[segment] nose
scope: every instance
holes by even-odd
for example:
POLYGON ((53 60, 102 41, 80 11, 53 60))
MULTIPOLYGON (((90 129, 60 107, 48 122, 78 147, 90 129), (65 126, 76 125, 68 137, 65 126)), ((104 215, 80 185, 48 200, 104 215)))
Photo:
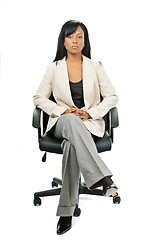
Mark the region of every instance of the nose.
POLYGON ((77 41, 76 36, 73 36, 73 41, 72 39, 73 43, 77 43, 77 41))

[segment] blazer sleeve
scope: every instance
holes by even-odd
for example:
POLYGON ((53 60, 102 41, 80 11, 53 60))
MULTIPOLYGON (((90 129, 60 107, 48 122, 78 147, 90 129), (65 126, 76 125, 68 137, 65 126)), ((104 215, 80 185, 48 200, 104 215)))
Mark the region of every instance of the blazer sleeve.
POLYGON ((97 62, 96 67, 97 78, 98 80, 100 92, 103 98, 102 102, 101 102, 96 106, 93 107, 88 110, 87 111, 92 118, 93 120, 98 119, 106 115, 111 108, 115 107, 118 102, 119 99, 114 88, 109 79, 101 63, 102 62, 97 62))
POLYGON ((60 106, 56 103, 50 100, 49 99, 50 96, 52 92, 52 88, 53 72, 53 66, 49 65, 48 64, 46 72, 43 77, 43 79, 40 84, 36 93, 33 98, 35 106, 41 109, 49 115, 53 117, 60 116, 67 108, 60 106))

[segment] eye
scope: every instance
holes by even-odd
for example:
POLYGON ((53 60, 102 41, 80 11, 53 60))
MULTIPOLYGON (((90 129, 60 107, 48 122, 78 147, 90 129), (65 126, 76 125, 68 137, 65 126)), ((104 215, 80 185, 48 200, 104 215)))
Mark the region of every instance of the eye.
POLYGON ((82 38, 82 36, 78 36, 78 38, 82 38))
POLYGON ((72 36, 70 35, 68 36, 66 37, 68 38, 72 38, 72 36))

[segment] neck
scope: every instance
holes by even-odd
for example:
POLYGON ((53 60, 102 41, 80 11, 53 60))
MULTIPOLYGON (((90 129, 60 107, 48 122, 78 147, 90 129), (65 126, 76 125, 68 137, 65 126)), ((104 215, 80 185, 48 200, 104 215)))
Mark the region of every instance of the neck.
POLYGON ((81 53, 79 54, 70 54, 68 51, 68 56, 66 60, 67 62, 71 63, 75 63, 75 64, 83 62, 82 61, 82 57, 81 53))

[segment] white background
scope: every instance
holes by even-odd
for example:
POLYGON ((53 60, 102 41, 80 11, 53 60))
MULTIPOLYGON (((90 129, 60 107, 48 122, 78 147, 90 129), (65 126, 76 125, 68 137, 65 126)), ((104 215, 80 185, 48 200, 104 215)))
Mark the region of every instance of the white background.
POLYGON ((132 1, 124 0, 75 1, 27 0, 1 1, 1 17, 0 21, 1 27, 1 69, 0 92, 0 145, 1 151, 0 172, 0 199, 1 233, 4 239, 21 239, 25 240, 32 239, 81 239, 88 238, 133 240, 138 239, 160 239, 159 232, 159 216, 160 212, 159 203, 159 164, 160 156, 159 152, 160 122, 159 106, 160 100, 159 96, 160 66, 160 37, 159 33, 160 9, 158 0, 136 0, 132 1), (51 188, 50 182, 54 176, 61 177, 61 155, 49 154, 46 164, 41 162, 42 152, 38 149, 37 132, 32 126, 32 115, 34 107, 32 98, 42 78, 48 64, 52 62, 55 57, 59 32, 63 24, 70 19, 80 20, 87 26, 89 33, 92 50, 92 59, 101 61, 111 81, 115 87, 120 99, 118 106, 120 125, 115 131, 115 140, 112 151, 100 154, 102 158, 114 174, 114 181, 118 186, 122 201, 120 205, 113 205, 112 199, 95 196, 80 195, 81 217, 73 219, 73 228, 63 236, 56 236, 56 226, 58 219, 56 212, 59 196, 42 199, 42 207, 33 207, 33 192, 51 188))

